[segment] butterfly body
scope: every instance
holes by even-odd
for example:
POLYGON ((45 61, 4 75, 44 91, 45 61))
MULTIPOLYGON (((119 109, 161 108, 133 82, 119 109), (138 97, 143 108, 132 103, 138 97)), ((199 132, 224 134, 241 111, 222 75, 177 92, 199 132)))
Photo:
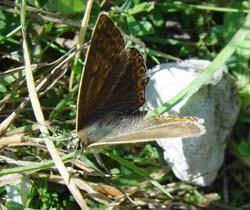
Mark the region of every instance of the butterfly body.
POLYGON ((101 147, 114 144, 134 143, 141 142, 152 141, 158 138, 183 137, 188 137, 201 135, 205 130, 201 122, 198 118, 190 117, 157 117, 146 120, 143 119, 143 114, 138 114, 140 106, 145 102, 145 95, 144 93, 148 80, 146 76, 146 67, 142 56, 138 50, 132 47, 126 48, 122 32, 116 26, 106 13, 101 13, 98 18, 95 28, 93 32, 91 42, 86 57, 85 65, 80 84, 77 107, 77 122, 76 129, 79 136, 89 147, 101 147))

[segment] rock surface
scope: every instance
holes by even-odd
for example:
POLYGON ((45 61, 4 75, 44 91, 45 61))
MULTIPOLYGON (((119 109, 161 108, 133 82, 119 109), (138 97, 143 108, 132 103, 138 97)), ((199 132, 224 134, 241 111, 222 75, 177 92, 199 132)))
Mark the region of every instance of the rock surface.
MULTIPOLYGON (((223 66, 214 74, 212 79, 204 85, 194 94, 190 97, 176 105, 167 115, 192 116, 196 116, 204 119, 207 132, 205 135, 198 137, 185 139, 179 138, 163 140, 158 140, 158 144, 164 149, 164 157, 177 177, 182 180, 200 186, 206 186, 212 183, 216 177, 224 159, 224 151, 227 144, 230 133, 238 115, 239 109, 239 100, 233 80, 227 72, 226 66, 223 66)), ((150 76, 150 80, 146 90, 146 97, 147 101, 142 109, 151 111, 174 96, 187 85, 204 69, 208 66, 210 62, 205 60, 197 60, 193 59, 177 63, 170 63, 158 65, 149 71, 150 76)))

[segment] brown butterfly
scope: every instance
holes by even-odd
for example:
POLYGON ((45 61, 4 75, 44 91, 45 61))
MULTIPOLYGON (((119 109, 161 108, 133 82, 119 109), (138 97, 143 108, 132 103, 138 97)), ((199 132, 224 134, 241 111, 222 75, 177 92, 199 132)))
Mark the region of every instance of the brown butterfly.
POLYGON ((144 91, 149 78, 145 78, 146 71, 146 67, 142 56, 136 48, 126 48, 123 35, 106 13, 101 13, 98 18, 92 36, 91 43, 88 50, 84 69, 82 75, 78 94, 77 113, 77 120, 76 129, 79 136, 88 146, 88 148, 99 147, 103 147, 109 145, 153 141, 156 139, 176 137, 191 137, 200 135, 206 132, 202 124, 202 120, 194 117, 164 117, 158 116, 147 120, 143 119, 143 115, 139 111, 140 106, 144 104, 145 98, 144 91))

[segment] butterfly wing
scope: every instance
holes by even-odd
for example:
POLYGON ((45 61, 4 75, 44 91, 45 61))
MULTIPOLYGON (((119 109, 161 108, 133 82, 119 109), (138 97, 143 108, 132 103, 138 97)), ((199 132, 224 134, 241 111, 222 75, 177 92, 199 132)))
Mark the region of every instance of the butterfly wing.
POLYGON ((131 143, 151 141, 162 138, 183 137, 188 137, 200 135, 204 133, 205 129, 199 119, 191 117, 158 117, 147 120, 132 114, 145 102, 144 91, 148 80, 145 76, 146 68, 142 57, 138 50, 131 48, 126 49, 122 33, 105 13, 101 13, 98 18, 95 28, 93 32, 90 46, 87 53, 85 65, 80 84, 77 109, 77 132, 82 140, 93 142, 88 147, 97 147, 116 144, 131 143), (130 115, 129 120, 125 120, 127 115, 130 115))
POLYGON ((203 120, 195 117, 161 117, 153 117, 148 120, 144 120, 143 118, 134 120, 137 122, 133 122, 133 120, 130 120, 131 126, 126 122, 125 129, 123 129, 121 125, 116 125, 116 132, 106 136, 98 141, 95 142, 89 145, 88 148, 103 147, 116 144, 128 144, 153 141, 157 139, 173 138, 178 137, 185 138, 198 136, 204 134, 206 131, 203 125, 203 120))
POLYGON ((126 63, 126 59, 125 44, 121 32, 115 27, 106 14, 100 14, 93 32, 90 45, 87 52, 85 64, 83 71, 79 88, 77 108, 77 131, 83 128, 87 122, 94 119, 95 109, 101 109, 101 104, 103 103, 104 97, 108 92, 107 83, 110 86, 111 83, 116 82, 115 78, 119 76, 119 69, 123 68, 126 63))
MULTIPOLYGON (((122 33, 105 13, 101 13, 98 18, 96 25, 93 32, 90 46, 87 53, 85 65, 80 84, 78 96, 77 111, 77 132, 82 133, 86 125, 97 120, 105 115, 124 115, 133 112, 144 103, 144 88, 147 82, 147 79, 142 79, 146 70, 142 56, 135 48, 126 49, 124 39, 122 33)), ((84 139, 86 135, 80 134, 84 139)))
POLYGON ((145 78, 146 71, 146 67, 144 63, 143 57, 140 53, 136 48, 129 48, 126 50, 128 59, 126 65, 124 69, 124 74, 119 80, 109 101, 105 105, 105 109, 110 111, 113 115, 123 116, 128 114, 132 114, 138 111, 138 108, 144 104, 145 100, 145 87, 148 82, 148 78, 145 78))

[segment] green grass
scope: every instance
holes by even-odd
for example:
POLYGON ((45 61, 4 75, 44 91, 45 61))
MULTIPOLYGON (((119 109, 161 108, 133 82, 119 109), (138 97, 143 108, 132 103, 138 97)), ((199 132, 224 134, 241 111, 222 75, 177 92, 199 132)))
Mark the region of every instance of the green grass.
POLYGON ((162 152, 156 143, 136 146, 125 145, 112 147, 100 152, 100 156, 105 168, 97 160, 91 151, 76 151, 77 144, 75 134, 76 100, 84 56, 78 56, 73 44, 75 36, 80 30, 84 10, 88 8, 84 1, 79 0, 65 1, 61 0, 47 1, 27 1, 27 7, 22 10, 11 1, 1 0, 0 5, 0 43, 1 47, 0 72, 1 148, 1 162, 0 179, 2 184, 0 188, 1 205, 11 209, 78 209, 77 204, 60 175, 64 169, 58 168, 58 162, 51 159, 51 151, 48 146, 52 141, 65 164, 70 170, 71 178, 75 178, 77 184, 89 209, 105 209, 115 202, 125 209, 135 209, 137 205, 144 209, 151 205, 158 209, 165 205, 167 209, 205 209, 249 209, 249 161, 249 132, 250 112, 249 108, 250 88, 249 66, 250 46, 249 40, 250 20, 247 14, 250 8, 249 1, 205 1, 195 0, 190 3, 181 1, 144 1, 140 0, 108 1, 103 5, 96 2, 92 5, 87 31, 81 30, 81 38, 76 42, 82 47, 84 53, 87 45, 81 46, 89 41, 96 18, 101 11, 107 11, 125 34, 141 39, 147 47, 147 66, 152 67, 156 64, 194 57, 211 60, 211 65, 195 80, 174 97, 152 112, 148 116, 165 112, 186 97, 192 94, 209 79, 220 65, 227 64, 230 72, 235 81, 241 101, 241 111, 231 136, 226 152, 226 159, 216 181, 210 187, 200 188, 178 181, 163 161, 162 152), (16 184, 16 190, 26 199, 25 206, 7 198, 7 186, 12 186, 25 174, 27 189, 16 184), (38 97, 36 105, 30 103, 27 97, 34 87, 27 88, 26 78, 28 56, 31 60, 30 71, 33 75, 38 97), (166 27, 166 21, 174 21, 180 25, 179 29, 166 27), (23 37, 22 33, 26 33, 27 49, 25 56, 22 44, 23 37), (190 39, 174 38, 176 33, 180 35, 188 34, 190 39), (40 114, 44 116, 45 122, 33 114, 40 114), (100 189, 107 191, 101 194, 100 189), (115 194, 107 196, 111 191, 115 194), (46 130, 42 127, 46 123, 46 130), (137 204, 134 198, 138 198, 137 204))

